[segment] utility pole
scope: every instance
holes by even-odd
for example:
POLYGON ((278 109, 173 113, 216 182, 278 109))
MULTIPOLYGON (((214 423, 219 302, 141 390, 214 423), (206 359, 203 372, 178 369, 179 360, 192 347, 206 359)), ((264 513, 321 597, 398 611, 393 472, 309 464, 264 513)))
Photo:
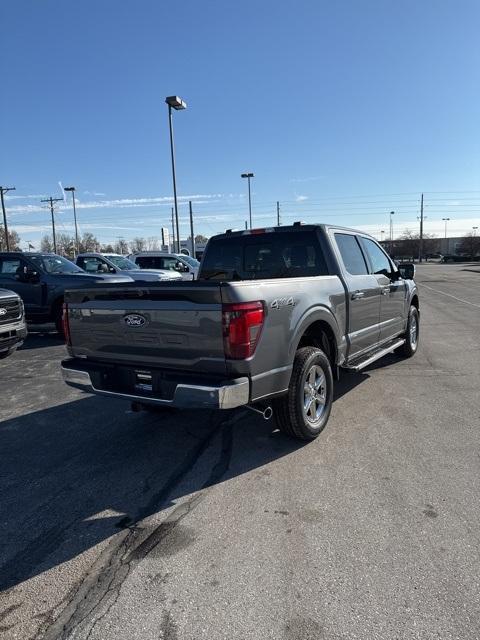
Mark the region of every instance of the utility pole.
POLYGON ((423 231, 424 213, 423 215, 424 209, 424 196, 422 192, 421 197, 421 201, 420 222, 420 228, 419 249, 419 260, 420 264, 422 262, 423 250, 423 231))
POLYGON ((249 229, 248 228, 248 223, 249 222, 245 221, 245 230, 249 229))
POLYGON ((4 229, 6 246, 7 251, 10 251, 9 237, 8 233, 8 229, 4 199, 4 194, 10 191, 16 190, 16 187, 9 187, 11 188, 0 186, 0 193, 3 216, 4 229))
POLYGON ((176 240, 175 229, 175 222, 174 213, 174 209, 173 206, 171 210, 172 222, 172 245, 173 253, 175 253, 176 240))
POLYGON ((195 258, 195 241, 193 223, 193 222, 192 201, 189 201, 190 224, 191 242, 192 253, 192 257, 195 258))
POLYGON ((41 202, 49 203, 51 214, 52 225, 53 241, 54 249, 54 253, 57 253, 56 240, 55 227, 54 214, 55 212, 54 207, 54 203, 58 202, 59 201, 63 201, 63 198, 54 198, 50 196, 48 199, 41 200, 41 202))
POLYGON ((280 204, 278 200, 276 204, 277 206, 277 226, 280 226, 280 204))

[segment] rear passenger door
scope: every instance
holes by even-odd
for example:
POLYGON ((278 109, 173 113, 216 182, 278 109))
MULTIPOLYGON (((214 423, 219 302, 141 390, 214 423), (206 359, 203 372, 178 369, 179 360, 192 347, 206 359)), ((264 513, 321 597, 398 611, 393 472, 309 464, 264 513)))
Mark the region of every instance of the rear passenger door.
POLYGON ((350 346, 348 359, 360 355, 378 344, 380 337, 380 311, 381 289, 376 277, 370 273, 366 260, 358 239, 355 234, 343 230, 333 232, 335 243, 338 250, 338 258, 343 272, 343 276, 347 286, 348 302, 347 306, 348 314, 348 335, 350 346))
POLYGON ((380 340, 385 341, 398 335, 404 331, 405 326, 406 283, 395 268, 389 258, 378 244, 368 237, 361 237, 360 240, 366 254, 370 272, 375 276, 381 289, 380 320, 380 340))

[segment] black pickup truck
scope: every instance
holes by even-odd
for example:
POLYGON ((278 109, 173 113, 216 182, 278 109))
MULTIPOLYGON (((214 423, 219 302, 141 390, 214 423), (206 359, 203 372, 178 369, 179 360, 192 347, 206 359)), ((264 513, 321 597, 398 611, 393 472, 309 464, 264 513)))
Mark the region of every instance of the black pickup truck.
POLYGON ((55 322, 57 330, 62 331, 62 308, 65 290, 81 287, 88 287, 90 283, 103 282, 107 281, 111 284, 122 282, 133 282, 129 276, 94 275, 88 274, 68 260, 58 255, 44 253, 0 252, 0 286, 14 291, 22 298, 25 308, 27 322, 35 323, 55 322))
POLYGON ((203 407, 224 409, 253 405, 270 416, 273 408, 280 429, 302 440, 315 438, 324 427, 330 414, 334 382, 341 368, 357 371, 394 350, 404 356, 412 356, 417 349, 419 332, 419 297, 413 277, 413 265, 406 265, 400 270, 374 239, 359 231, 326 225, 297 225, 226 233, 212 238, 207 246, 196 282, 121 285, 111 288, 106 285, 66 293, 65 326, 70 357, 62 363, 63 375, 68 384, 103 395, 130 398, 136 405, 186 408, 203 407))

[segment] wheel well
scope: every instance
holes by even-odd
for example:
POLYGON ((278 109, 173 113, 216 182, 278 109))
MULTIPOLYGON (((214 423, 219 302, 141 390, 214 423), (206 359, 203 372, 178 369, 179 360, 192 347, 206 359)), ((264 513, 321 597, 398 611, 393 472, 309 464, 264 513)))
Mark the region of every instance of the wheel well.
POLYGON ((329 324, 323 321, 316 321, 307 328, 299 342, 298 347, 312 346, 320 348, 323 350, 329 359, 333 369, 336 365, 337 361, 337 347, 335 335, 329 324))
POLYGON ((419 308, 419 303, 418 296, 414 295, 411 301, 411 305, 415 306, 418 311, 419 308))

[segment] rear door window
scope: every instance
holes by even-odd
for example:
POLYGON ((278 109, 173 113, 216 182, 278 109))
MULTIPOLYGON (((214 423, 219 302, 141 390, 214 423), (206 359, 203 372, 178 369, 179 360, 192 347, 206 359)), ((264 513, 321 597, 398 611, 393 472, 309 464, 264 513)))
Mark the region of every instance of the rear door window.
POLYGON ((354 275, 364 275, 368 274, 368 268, 363 253, 355 236, 351 234, 335 233, 335 239, 344 265, 349 274, 354 275))
POLYGON ((315 232, 279 232, 240 236, 215 238, 210 241, 204 257, 200 278, 226 280, 247 280, 292 277, 299 277, 323 275, 328 275, 328 269, 315 232))

